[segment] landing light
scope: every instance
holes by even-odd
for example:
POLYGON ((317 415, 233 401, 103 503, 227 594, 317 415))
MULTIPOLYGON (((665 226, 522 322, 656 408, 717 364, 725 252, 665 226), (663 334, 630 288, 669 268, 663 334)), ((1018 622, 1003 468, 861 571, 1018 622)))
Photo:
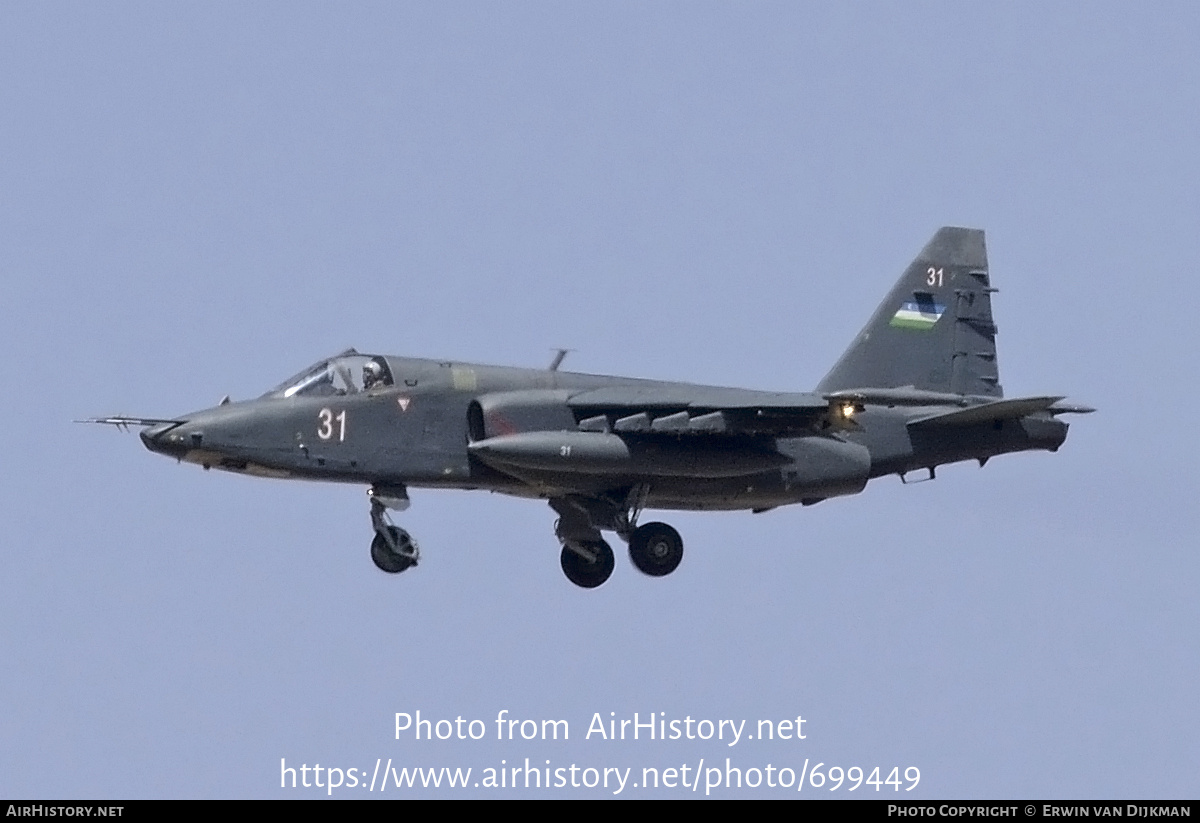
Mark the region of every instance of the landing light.
POLYGON ((852 403, 843 403, 840 408, 842 417, 846 419, 852 418, 856 411, 856 406, 852 403))

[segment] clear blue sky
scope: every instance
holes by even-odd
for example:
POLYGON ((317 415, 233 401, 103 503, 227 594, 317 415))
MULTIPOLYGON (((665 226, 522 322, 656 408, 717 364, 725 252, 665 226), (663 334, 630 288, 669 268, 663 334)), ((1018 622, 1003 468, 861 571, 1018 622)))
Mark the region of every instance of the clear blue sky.
MULTIPOLYGON (((280 791, 280 763, 372 771, 375 764, 489 769, 514 763, 579 768, 707 767, 918 766, 922 782, 904 797, 1196 797, 1200 778, 1196 325, 1200 247, 1200 14, 1194 4, 589 4, 6 3, 0 6, 0 398, 0 797, 306 797, 322 791, 280 791), (670 578, 645 579, 623 557, 605 587, 581 592, 563 578, 547 505, 478 493, 417 491, 401 521, 422 543, 422 566, 393 579, 373 568, 364 489, 211 474, 148 454, 134 436, 69 422, 93 414, 172 415, 257 393, 340 348, 541 367, 559 345, 575 349, 563 368, 778 390, 811 389, 934 229, 947 223, 987 229, 1003 384, 1010 395, 1060 393, 1101 410, 1075 422, 1063 450, 943 468, 933 484, 878 480, 856 497, 766 514, 664 514, 685 536, 688 556, 670 578), (738 721, 805 717, 804 741, 585 741, 595 713, 738 721), (488 722, 482 741, 394 740, 395 712, 488 722), (503 709, 514 719, 567 719, 570 741, 495 741, 495 716, 503 709)), ((413 791, 417 796, 606 796, 612 789, 526 790, 413 791)), ((764 787, 713 796, 796 796, 764 787)))

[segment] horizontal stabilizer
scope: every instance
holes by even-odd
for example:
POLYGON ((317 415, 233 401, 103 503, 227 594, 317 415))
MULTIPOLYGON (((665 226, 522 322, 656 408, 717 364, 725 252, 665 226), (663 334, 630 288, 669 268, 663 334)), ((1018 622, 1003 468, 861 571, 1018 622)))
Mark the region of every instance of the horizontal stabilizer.
MULTIPOLYGON (((1055 405, 1065 398, 1059 396, 1050 397, 1034 397, 1007 399, 934 414, 910 421, 908 426, 948 426, 969 425, 1000 420, 1020 418, 1034 413, 1046 411, 1055 412, 1055 405)), ((1070 411, 1076 408, 1069 409, 1063 408, 1058 411, 1070 411)))

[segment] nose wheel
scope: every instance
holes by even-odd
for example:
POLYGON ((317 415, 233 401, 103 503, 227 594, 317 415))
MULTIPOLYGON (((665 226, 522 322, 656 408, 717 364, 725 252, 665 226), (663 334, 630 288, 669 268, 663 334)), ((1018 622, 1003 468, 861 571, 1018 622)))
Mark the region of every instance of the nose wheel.
POLYGON ((371 557, 377 567, 387 573, 398 573, 416 565, 419 554, 416 544, 407 531, 395 526, 389 526, 387 534, 377 533, 372 541, 371 548, 371 557))
POLYGON ((408 504, 407 495, 401 490, 398 495, 395 490, 384 491, 373 488, 367 493, 371 499, 371 519, 375 534, 371 544, 371 556, 374 563, 380 570, 392 574, 400 573, 418 564, 419 557, 419 549, 416 542, 407 531, 391 523, 386 508, 406 509, 408 504))

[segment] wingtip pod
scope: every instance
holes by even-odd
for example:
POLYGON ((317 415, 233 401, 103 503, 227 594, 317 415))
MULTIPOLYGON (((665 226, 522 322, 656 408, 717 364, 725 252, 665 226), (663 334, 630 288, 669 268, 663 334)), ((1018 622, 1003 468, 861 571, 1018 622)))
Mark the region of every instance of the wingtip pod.
POLYGON ((1051 405, 1047 410, 1050 414, 1054 415, 1067 413, 1074 414, 1087 414, 1094 413, 1097 409, 1086 405, 1062 402, 1060 401, 1051 405))

